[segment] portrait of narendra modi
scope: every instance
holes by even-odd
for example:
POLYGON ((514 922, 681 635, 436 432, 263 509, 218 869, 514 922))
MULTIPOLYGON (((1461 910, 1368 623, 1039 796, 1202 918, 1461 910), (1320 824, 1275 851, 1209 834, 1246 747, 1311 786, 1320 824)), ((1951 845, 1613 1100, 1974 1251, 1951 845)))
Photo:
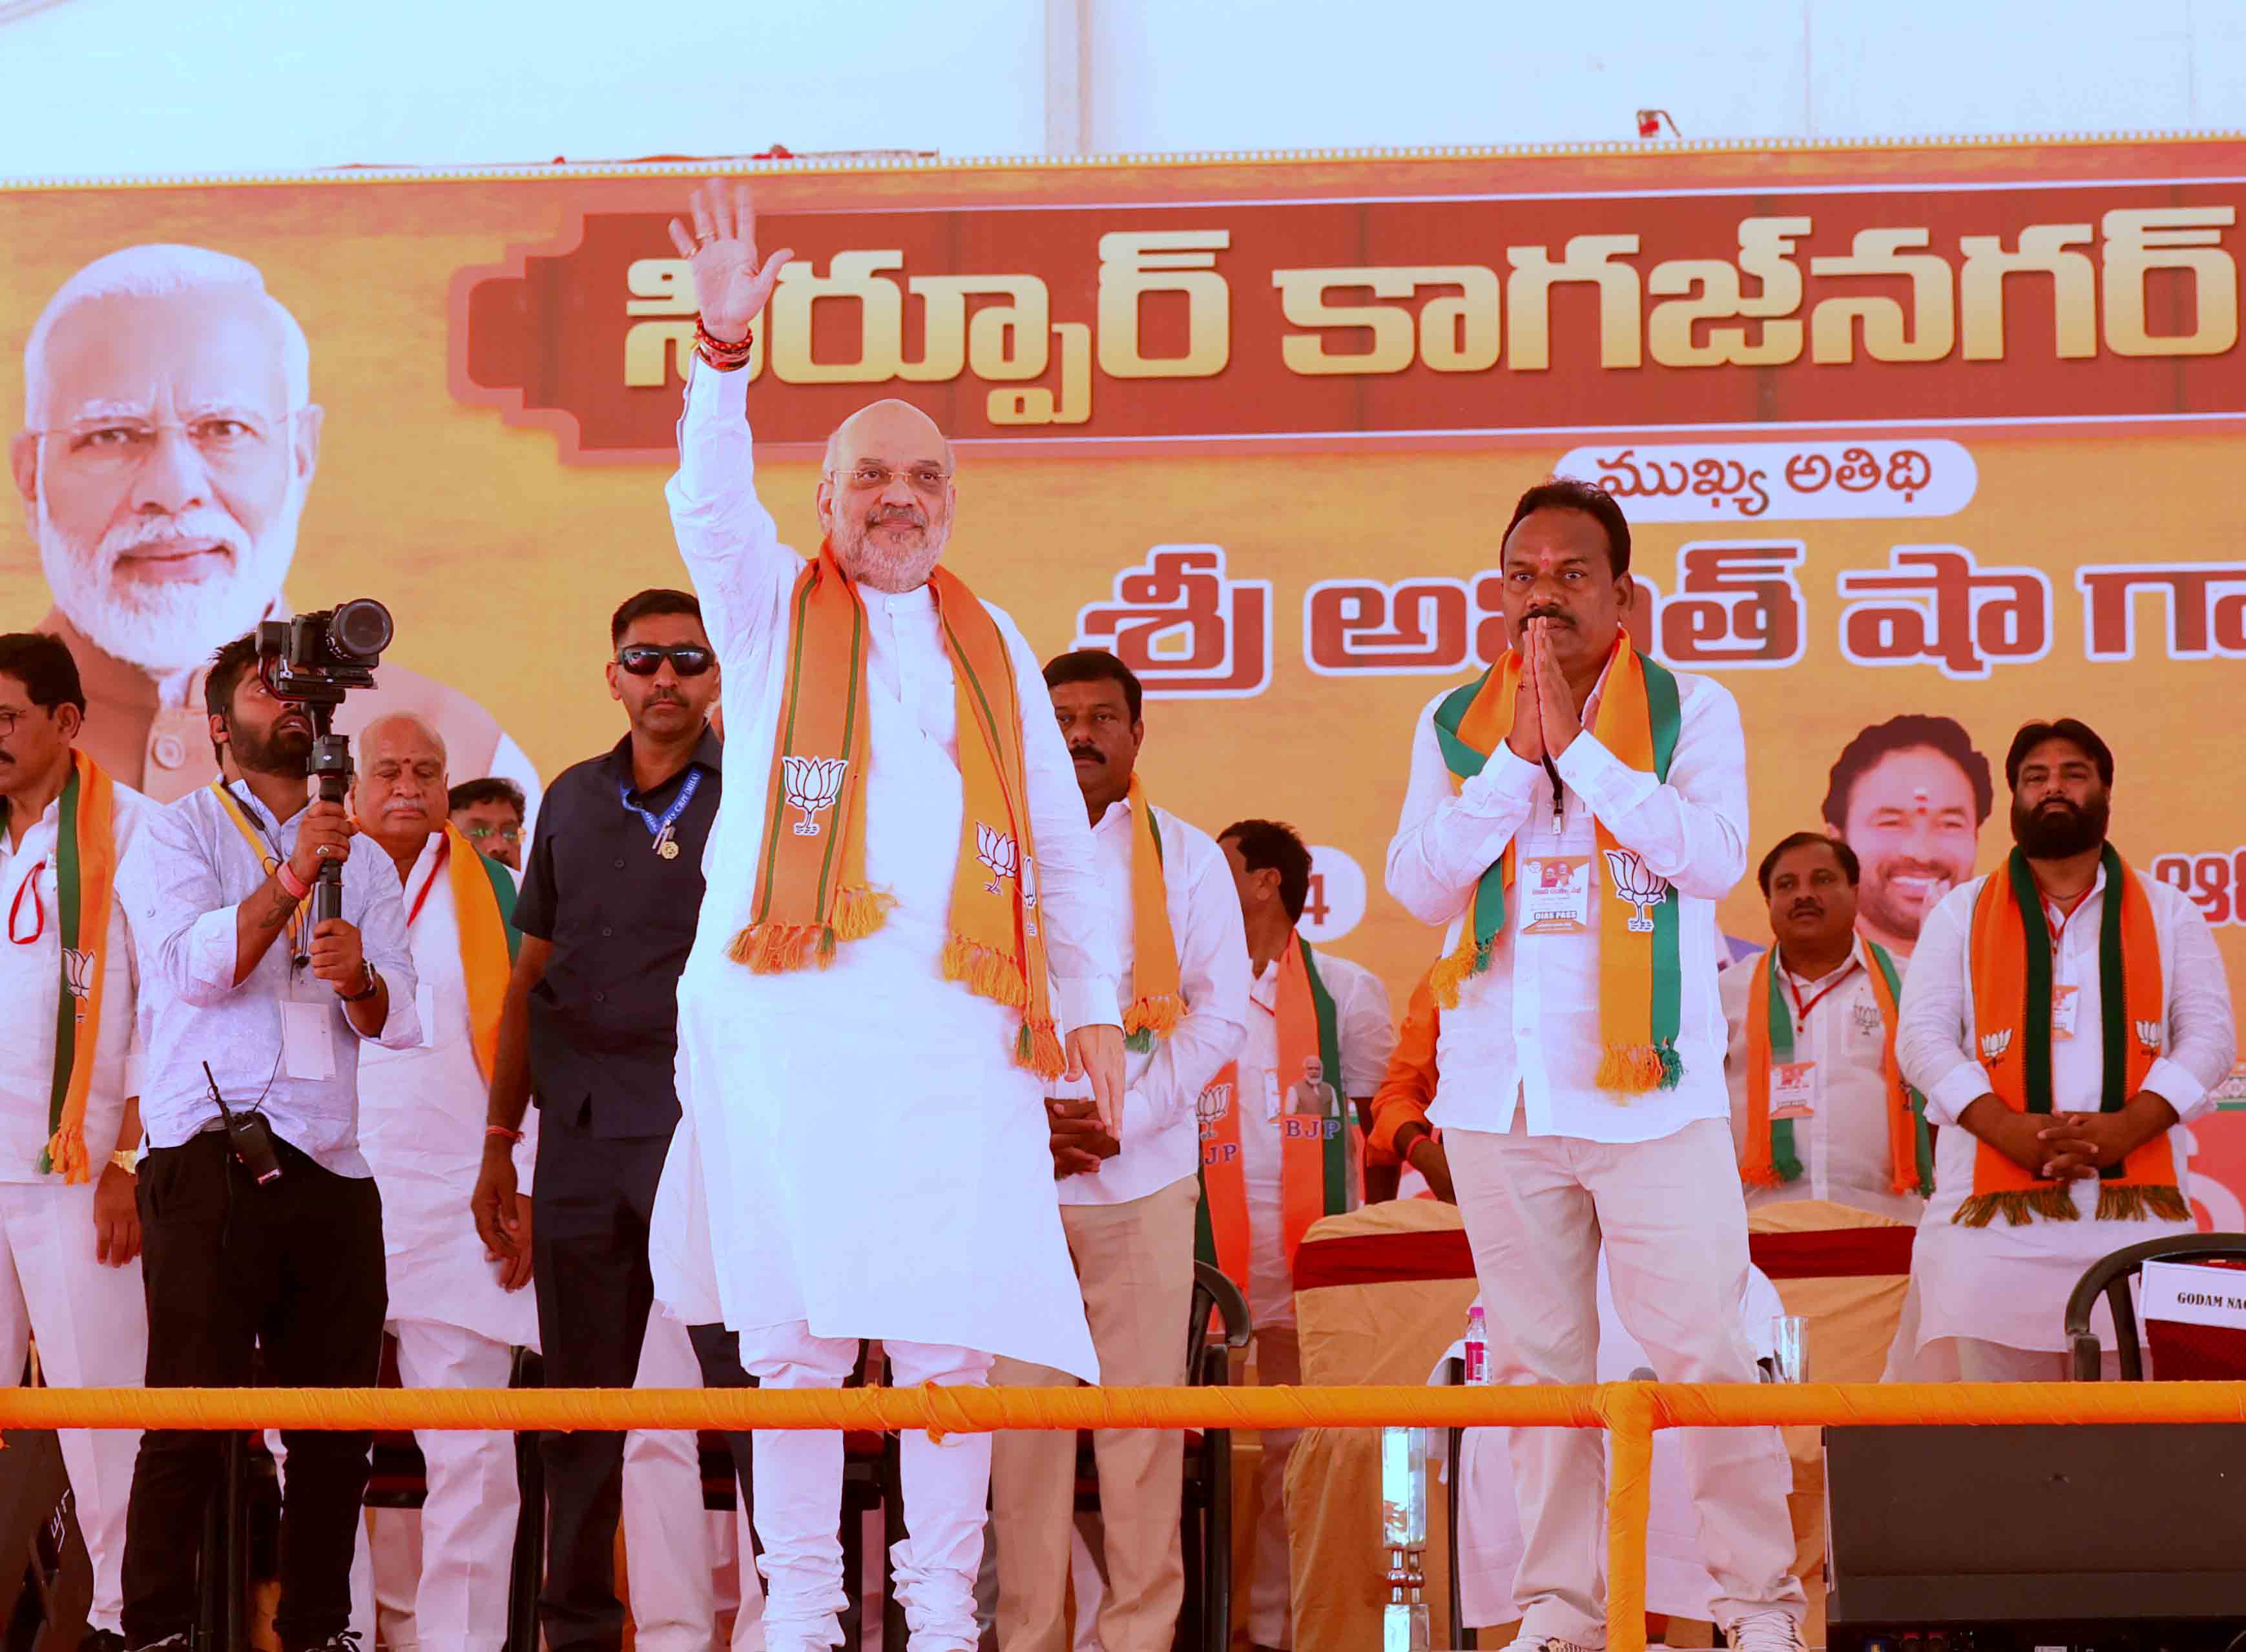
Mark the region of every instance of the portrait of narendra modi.
MULTIPOLYGON (((189 245, 145 244, 114 251, 79 269, 47 300, 24 342, 24 421, 9 445, 10 467, 55 606, 37 629, 59 636, 73 651, 90 704, 80 744, 118 779, 165 802, 209 781, 217 772, 201 706, 201 677, 214 650, 265 618, 292 611, 283 592, 318 463, 326 415, 312 396, 311 350, 303 329, 249 262, 189 245)), ((394 710, 417 713, 439 731, 459 774, 513 778, 534 802, 540 781, 528 759, 489 713, 464 694, 394 664, 383 665, 374 692, 354 696, 336 722, 348 734, 394 710)), ((358 589, 306 593, 305 608, 383 590, 379 556, 370 557, 358 589)))

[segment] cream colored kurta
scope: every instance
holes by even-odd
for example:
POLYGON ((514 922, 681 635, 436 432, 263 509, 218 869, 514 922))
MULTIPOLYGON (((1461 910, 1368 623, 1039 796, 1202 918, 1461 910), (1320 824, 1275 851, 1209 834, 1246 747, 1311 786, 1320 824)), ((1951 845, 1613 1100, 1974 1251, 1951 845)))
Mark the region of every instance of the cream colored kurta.
MULTIPOLYGON (((827 969, 755 976, 728 959, 725 948, 747 920, 761 848, 789 631, 786 602, 802 566, 755 496, 744 376, 695 368, 680 430, 681 466, 667 489, 674 526, 725 674, 725 801, 709 840, 699 934, 678 987, 681 1098, 693 1122, 665 1175, 691 1175, 698 1153, 706 1187, 710 1257, 724 1322, 740 1331, 807 1320, 813 1335, 951 1344, 1096 1378, 1097 1368, 1058 1215, 1039 1079, 1011 1059, 1019 1015, 942 977, 963 808, 952 668, 941 644, 932 594, 862 592, 868 608, 870 758, 865 782, 869 880, 898 898, 881 931, 843 946, 827 969)), ((1041 684, 1039 662, 1008 617, 993 608, 1022 687, 1029 807, 1038 850, 1037 884, 1062 1030, 1119 1021, 1114 952, 1080 792, 1041 684)))
MULTIPOLYGON (((475 1061, 455 904, 448 871, 437 863, 442 833, 432 833, 404 885, 408 942, 416 968, 422 1040, 414 1047, 392 1050, 369 1044, 360 1053, 359 1145, 378 1184, 381 1197, 391 1322, 421 1320, 460 1327, 508 1346, 538 1347, 535 1300, 531 1288, 507 1292, 475 1227, 470 1204, 483 1157, 488 1086, 475 1061)), ((530 1193, 536 1149, 534 1110, 514 1151, 521 1193, 530 1193)), ((358 853, 379 853, 366 840, 358 853)))

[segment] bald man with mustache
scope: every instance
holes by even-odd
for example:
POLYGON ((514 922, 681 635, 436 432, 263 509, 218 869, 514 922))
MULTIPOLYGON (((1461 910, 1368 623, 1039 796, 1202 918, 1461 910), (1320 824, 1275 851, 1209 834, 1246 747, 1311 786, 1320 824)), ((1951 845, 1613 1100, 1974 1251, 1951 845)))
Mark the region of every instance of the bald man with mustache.
MULTIPOLYGON (((997 1356, 1097 1380, 1096 1364, 1058 1213, 1042 1095, 1050 1078, 1083 1072, 1111 1132, 1123 1098, 1119 966, 1083 801, 1030 647, 1005 614, 978 601, 942 562, 957 503, 953 452, 934 422, 905 402, 879 401, 846 420, 829 443, 816 496, 825 541, 814 560, 787 549, 756 496, 745 373, 751 332, 789 254, 759 259, 748 190, 711 183, 670 233, 691 266, 700 315, 670 509, 724 671, 728 803, 710 840, 701 922, 679 989, 681 1091, 694 1135, 666 1166, 666 1197, 707 1209, 707 1280, 658 1279, 658 1295, 686 1319, 718 1318, 738 1336, 742 1364, 768 1388, 838 1388, 854 1366, 861 1337, 882 1341, 895 1385, 983 1383, 997 1356)), ((759 1431, 753 1499, 769 1589, 765 1623, 769 1652, 812 1652, 840 1642, 841 1436, 830 1431, 759 1431)), ((911 1433, 902 1443, 906 1526, 895 1570, 915 1652, 972 1652, 991 1436, 911 1433)))

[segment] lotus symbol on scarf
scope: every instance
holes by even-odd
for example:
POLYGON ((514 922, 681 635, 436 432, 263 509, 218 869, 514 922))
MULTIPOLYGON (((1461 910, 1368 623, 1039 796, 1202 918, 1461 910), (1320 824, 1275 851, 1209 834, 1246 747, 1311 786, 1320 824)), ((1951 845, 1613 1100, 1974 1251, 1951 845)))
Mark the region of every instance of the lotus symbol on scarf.
POLYGON ((1650 933, 1655 926, 1650 909, 1669 898, 1670 887, 1665 880, 1650 872, 1634 851, 1608 849, 1604 853, 1616 898, 1636 908, 1636 914, 1626 924, 1630 932, 1650 933))
POLYGON ((1983 1036, 1980 1040, 1984 1060, 1991 1063, 2002 1060, 2011 1042, 2012 1034, 2010 1028, 1983 1036))
POLYGON ((2157 1053, 2161 1047, 2161 1026, 2157 1021, 2138 1020, 2134 1022, 2134 1031, 2143 1049, 2149 1053, 2157 1053))
POLYGON ((65 948, 63 953, 64 970, 69 990, 72 997, 81 1002, 86 1001, 90 996, 93 956, 90 951, 78 948, 65 948))
POLYGON ((833 807, 837 801, 849 759, 786 755, 782 758, 783 779, 786 804, 802 812, 802 818, 792 826, 795 835, 818 835, 822 827, 817 817, 833 807))
POLYGON ((1197 1116, 1201 1122, 1203 1139, 1208 1139, 1217 1120, 1222 1118, 1230 1109, 1234 1086, 1229 1082, 1212 1083, 1201 1091, 1196 1100, 1195 1109, 1197 1116))
POLYGON ((977 859, 993 876, 986 887, 986 893, 996 895, 1000 893, 1000 880, 1018 876, 1019 864, 1018 849, 1014 837, 981 822, 977 823, 977 859))

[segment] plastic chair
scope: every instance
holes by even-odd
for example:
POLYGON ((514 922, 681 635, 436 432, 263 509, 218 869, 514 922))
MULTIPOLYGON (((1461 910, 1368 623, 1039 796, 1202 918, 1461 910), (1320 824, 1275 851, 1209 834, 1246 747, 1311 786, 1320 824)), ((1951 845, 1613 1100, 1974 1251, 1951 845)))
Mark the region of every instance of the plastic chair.
POLYGON ((2100 1295, 2105 1296, 2113 1319, 2121 1381, 2145 1381, 2141 1347, 2131 1285, 2146 1261, 2246 1258, 2246 1233, 2172 1234, 2147 1241, 2113 1252, 2092 1265, 2076 1283, 2066 1306, 2065 1325, 2071 1352, 2070 1381, 2099 1381, 2101 1377, 2101 1342, 2092 1326, 2092 1316, 2100 1295))

